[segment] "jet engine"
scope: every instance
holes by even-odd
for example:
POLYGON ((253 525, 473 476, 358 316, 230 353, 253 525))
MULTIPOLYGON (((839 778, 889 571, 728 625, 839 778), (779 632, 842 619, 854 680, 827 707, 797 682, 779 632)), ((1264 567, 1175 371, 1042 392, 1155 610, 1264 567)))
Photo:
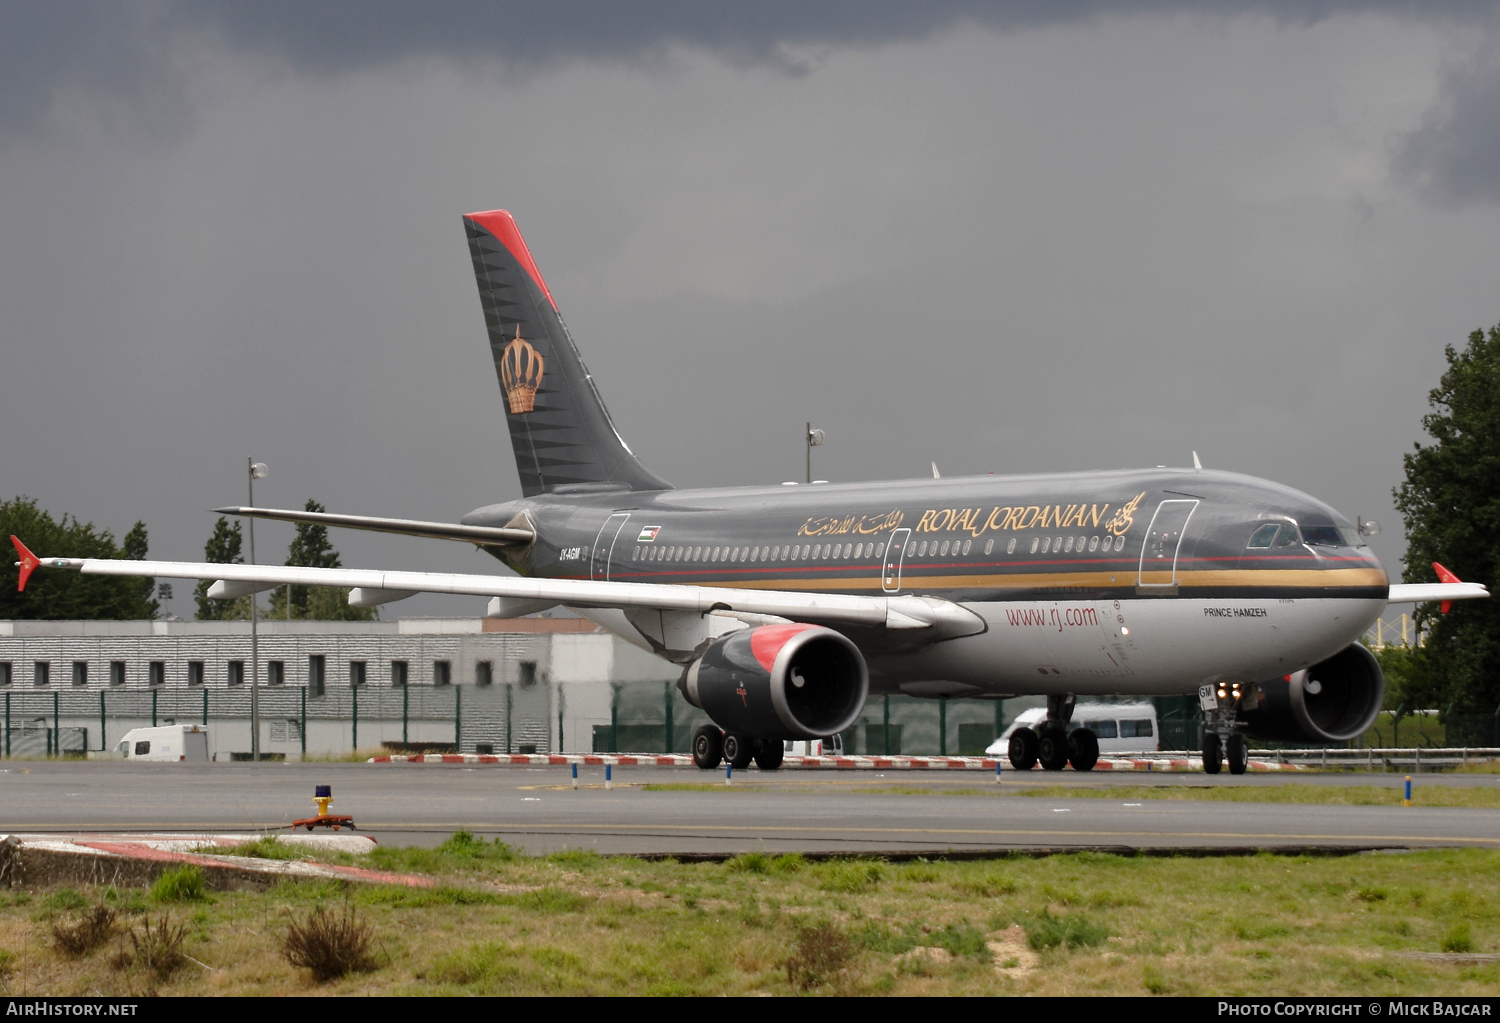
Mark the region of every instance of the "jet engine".
POLYGON ((1357 642, 1332 657, 1288 676, 1257 684, 1254 706, 1242 707, 1238 716, 1247 726, 1247 735, 1264 740, 1299 742, 1343 742, 1359 737, 1372 726, 1383 705, 1385 690, 1383 672, 1373 653, 1357 642))
POLYGON ((726 732, 763 739, 815 739, 831 736, 850 727, 862 712, 868 696, 868 672, 862 655, 850 640, 829 628, 799 623, 764 625, 738 631, 712 642, 698 659, 691 663, 678 684, 688 702, 705 711, 726 732))

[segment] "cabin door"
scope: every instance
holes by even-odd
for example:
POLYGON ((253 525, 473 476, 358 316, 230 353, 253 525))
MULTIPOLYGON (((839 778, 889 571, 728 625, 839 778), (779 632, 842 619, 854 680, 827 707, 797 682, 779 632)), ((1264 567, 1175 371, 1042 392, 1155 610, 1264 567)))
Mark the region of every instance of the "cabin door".
POLYGON ((596 538, 591 557, 591 580, 608 580, 612 554, 616 541, 629 517, 629 513, 613 513, 606 521, 596 538))
POLYGON ((883 562, 882 579, 883 592, 894 593, 900 590, 901 578, 905 549, 909 541, 911 531, 908 527, 893 531, 886 546, 883 562))
POLYGON ((1152 518, 1142 549, 1138 581, 1139 587, 1171 587, 1177 585, 1176 569, 1180 544, 1189 520, 1199 501, 1188 499, 1162 501, 1152 518))

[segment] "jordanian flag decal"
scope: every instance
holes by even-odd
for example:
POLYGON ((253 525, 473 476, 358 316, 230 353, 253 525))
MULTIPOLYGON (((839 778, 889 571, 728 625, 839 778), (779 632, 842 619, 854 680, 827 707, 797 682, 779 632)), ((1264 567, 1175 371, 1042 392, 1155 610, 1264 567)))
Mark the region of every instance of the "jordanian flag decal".
POLYGON ((653 542, 662 527, 659 526, 648 526, 643 527, 637 539, 637 542, 653 542))

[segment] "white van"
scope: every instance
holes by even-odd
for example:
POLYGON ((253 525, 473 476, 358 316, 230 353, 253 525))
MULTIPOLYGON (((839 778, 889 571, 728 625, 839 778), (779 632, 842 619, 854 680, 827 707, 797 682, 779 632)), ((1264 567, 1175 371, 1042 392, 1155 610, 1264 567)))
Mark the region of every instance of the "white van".
MULTIPOLYGON (((1068 728, 1087 727, 1098 737, 1100 756, 1135 753, 1154 752, 1159 749, 1159 731, 1155 706, 1150 703, 1093 704, 1076 705, 1068 728)), ((1009 740, 1013 732, 1020 727, 1038 728, 1046 719, 1046 708, 1032 708, 1020 714, 1010 726, 985 750, 988 756, 1007 756, 1009 748, 1009 740)))
POLYGON ((115 753, 130 761, 174 762, 183 761, 206 762, 210 760, 207 727, 196 724, 132 729, 125 734, 115 748, 115 753))

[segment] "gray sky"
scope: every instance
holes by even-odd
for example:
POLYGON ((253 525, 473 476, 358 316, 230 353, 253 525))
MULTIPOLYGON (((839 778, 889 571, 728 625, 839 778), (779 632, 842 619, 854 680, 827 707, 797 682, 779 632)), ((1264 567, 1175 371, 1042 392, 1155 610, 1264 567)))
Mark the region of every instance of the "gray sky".
MULTIPOLYGON (((648 467, 681 487, 800 479, 804 419, 827 430, 815 475, 835 480, 950 474, 1188 463, 1195 448, 1207 464, 1280 480, 1386 526, 1375 547, 1395 573, 1404 544, 1390 497, 1450 345, 1499 320, 1500 55, 1489 5, 1384 3, 492 3, 364 4, 0 3, 0 495, 25 494, 116 531, 145 518, 156 557, 199 559, 217 505, 243 501, 246 454, 271 464, 258 502, 289 507, 315 496, 332 510, 440 519, 519 494, 459 215, 500 206, 514 212, 621 430, 648 467)), ((490 572, 497 563, 459 544, 336 532, 346 566, 490 572)), ((482 601, 419 596, 386 614, 480 613, 482 601)), ((261 560, 282 560, 291 526, 258 528, 261 560)))

